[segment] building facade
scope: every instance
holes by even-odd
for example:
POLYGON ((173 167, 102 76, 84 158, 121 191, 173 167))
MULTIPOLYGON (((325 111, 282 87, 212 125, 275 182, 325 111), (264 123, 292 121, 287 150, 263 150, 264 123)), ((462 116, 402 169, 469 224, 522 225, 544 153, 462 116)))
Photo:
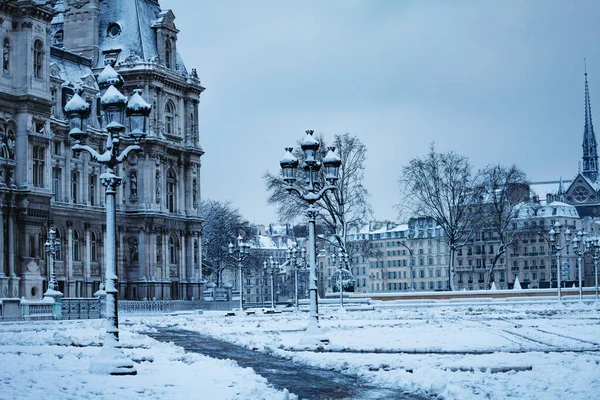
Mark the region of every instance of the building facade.
POLYGON ((59 289, 67 297, 89 297, 99 288, 104 276, 105 221, 104 190, 99 179, 104 169, 85 152, 73 152, 63 107, 76 90, 92 108, 88 123, 89 145, 102 153, 107 137, 99 100, 103 92, 102 70, 110 64, 123 79, 122 93, 129 98, 137 88, 152 107, 146 139, 140 152, 129 156, 119 169, 123 182, 117 193, 117 272, 121 297, 132 299, 153 298, 199 298, 202 290, 201 257, 200 172, 202 151, 198 128, 198 105, 203 88, 195 70, 188 71, 177 51, 177 31, 171 10, 163 11, 156 0, 70 0, 45 2, 21 0, 0 2, 0 39, 3 44, 3 69, 0 75, 0 135, 2 142, 0 154, 0 296, 39 298, 46 289, 49 276, 44 246, 50 226, 54 226, 62 245, 55 262, 55 274, 59 289))

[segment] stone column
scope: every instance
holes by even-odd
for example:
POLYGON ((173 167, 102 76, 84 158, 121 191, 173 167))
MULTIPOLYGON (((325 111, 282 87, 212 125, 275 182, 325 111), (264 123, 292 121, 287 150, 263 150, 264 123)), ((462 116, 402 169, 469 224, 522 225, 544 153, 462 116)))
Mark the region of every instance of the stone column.
POLYGON ((194 250, 193 239, 193 233, 188 231, 185 238, 187 242, 186 251, 186 279, 188 283, 188 297, 192 297, 199 298, 195 292, 194 294, 194 286, 197 285, 198 280, 194 277, 194 263, 193 254, 194 250))
POLYGON ((9 276, 15 276, 15 237, 16 237, 14 229, 15 224, 13 212, 15 211, 11 208, 9 211, 8 222, 8 258, 9 276))
POLYGON ((182 162, 177 173, 179 182, 176 186, 177 193, 176 194, 176 201, 175 210, 177 214, 186 215, 186 190, 187 185, 184 166, 182 162))
POLYGON ((163 259, 163 271, 161 279, 160 278, 161 284, 161 298, 165 298, 165 287, 168 283, 170 291, 170 263, 169 244, 169 240, 168 242, 169 237, 167 229, 163 229, 162 233, 163 259))
MULTIPOLYGON (((0 277, 5 276, 5 246, 4 239, 5 241, 4 234, 4 204, 0 201, 0 277)), ((4 292, 0 291, 0 297, 4 297, 3 293, 4 292)))
POLYGON ((17 277, 15 271, 15 240, 16 236, 15 227, 14 209, 11 205, 8 212, 8 261, 9 283, 8 282, 9 290, 9 297, 19 297, 19 284, 20 278, 17 277))
POLYGON ((9 279, 6 275, 5 257, 4 228, 4 205, 0 200, 0 298, 4 298, 9 297, 9 279))
POLYGON ((160 127, 163 127, 163 107, 164 109, 163 98, 162 89, 156 87, 156 96, 157 98, 156 103, 156 107, 153 109, 156 114, 157 127, 155 126, 156 137, 162 137, 162 133, 160 127))
POLYGON ((185 239, 186 239, 185 233, 182 229, 179 244, 180 244, 179 259, 179 283, 180 289, 179 294, 180 298, 184 298, 188 297, 186 292, 187 282, 189 281, 189 277, 186 272, 187 270, 186 248, 187 248, 185 239))
POLYGON ((73 261, 72 257, 73 253, 73 234, 72 221, 67 221, 67 236, 66 245, 64 250, 65 280, 66 278, 65 287, 65 296, 70 297, 72 296, 73 290, 71 287, 72 283, 73 273, 73 261))
POLYGON ((83 297, 89 297, 92 289, 88 288, 88 284, 91 280, 91 227, 90 223, 84 223, 85 232, 84 230, 85 244, 85 249, 83 269, 84 289, 83 297))

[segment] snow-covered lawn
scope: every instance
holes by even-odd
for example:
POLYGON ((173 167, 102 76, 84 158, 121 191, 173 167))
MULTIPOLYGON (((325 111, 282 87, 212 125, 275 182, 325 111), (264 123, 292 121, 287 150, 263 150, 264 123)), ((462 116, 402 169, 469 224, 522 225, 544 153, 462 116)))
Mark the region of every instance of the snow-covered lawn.
POLYGON ((112 376, 92 374, 88 371, 93 358, 99 354, 104 330, 104 321, 90 320, 86 321, 50 321, 27 323, 0 323, 0 400, 35 399, 147 399, 286 399, 285 393, 270 388, 266 380, 251 370, 238 367, 236 362, 228 360, 218 360, 192 353, 186 353, 177 346, 158 342, 145 336, 134 333, 126 329, 121 330, 121 340, 124 352, 136 362, 137 376, 112 376))
POLYGON ((332 343, 319 351, 311 351, 299 345, 308 317, 306 313, 292 313, 226 317, 224 312, 167 316, 121 317, 121 340, 125 352, 137 363, 138 376, 109 377, 90 374, 88 370, 91 360, 99 351, 104 326, 102 321, 74 321, 0 324, 0 398, 159 398, 163 399, 190 398, 189 393, 210 393, 210 399, 284 399, 288 394, 271 388, 263 378, 231 361, 221 361, 186 352, 176 346, 155 341, 142 334, 157 327, 179 328, 199 332, 261 351, 267 351, 300 362, 355 375, 378 386, 403 389, 444 399, 600 399, 600 313, 597 306, 524 304, 520 305, 482 305, 471 306, 402 308, 388 308, 380 310, 343 312, 331 307, 322 307, 321 326, 332 343))

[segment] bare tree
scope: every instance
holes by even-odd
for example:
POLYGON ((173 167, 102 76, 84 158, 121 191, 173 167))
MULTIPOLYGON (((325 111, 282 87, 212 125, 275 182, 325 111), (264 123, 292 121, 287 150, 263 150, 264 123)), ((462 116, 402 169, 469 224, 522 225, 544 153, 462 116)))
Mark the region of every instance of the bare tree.
POLYGON ((398 205, 401 212, 414 217, 423 218, 432 218, 443 231, 449 250, 449 286, 451 290, 455 290, 454 279, 454 259, 455 251, 469 239, 478 221, 474 214, 473 206, 480 201, 480 196, 476 190, 477 177, 473 173, 473 169, 467 157, 452 152, 442 153, 436 152, 433 142, 428 154, 421 158, 413 158, 407 165, 403 166, 399 182, 402 195, 402 203, 398 205))
MULTIPOLYGON (((350 228, 362 226, 372 215, 368 192, 363 183, 367 149, 358 137, 346 133, 334 137, 333 145, 342 161, 339 178, 336 184, 338 190, 329 191, 314 205, 321 210, 319 219, 317 223, 326 226, 331 233, 333 238, 333 244, 349 254, 347 243, 347 235, 350 228)), ((307 210, 308 204, 285 190, 285 185, 279 174, 266 173, 264 177, 270 196, 267 203, 277 205, 277 211, 281 220, 288 222, 304 216, 307 210)), ((322 135, 318 135, 317 139, 320 143, 319 152, 321 157, 325 155, 327 147, 322 135)), ((302 162, 304 155, 298 145, 293 154, 302 162)), ((303 182, 304 176, 301 168, 298 175, 298 181, 303 182)), ((328 236, 324 235, 326 241, 328 236)))
POLYGON ((203 224, 202 240, 203 252, 203 274, 208 277, 214 275, 218 287, 222 284, 221 279, 221 273, 226 268, 234 266, 229 256, 227 247, 230 242, 234 243, 238 235, 245 237, 249 237, 250 231, 249 224, 242 216, 238 210, 228 201, 203 200, 201 204, 201 210, 205 220, 203 224))
POLYGON ((499 165, 490 165, 481 172, 480 188, 484 197, 481 207, 485 220, 486 230, 495 235, 499 243, 495 250, 491 265, 487 269, 487 280, 486 287, 489 289, 493 280, 494 272, 497 264, 511 246, 516 246, 520 237, 525 233, 524 227, 530 224, 518 224, 519 220, 531 218, 525 214, 531 209, 529 204, 530 192, 526 174, 515 166, 506 167, 499 165))

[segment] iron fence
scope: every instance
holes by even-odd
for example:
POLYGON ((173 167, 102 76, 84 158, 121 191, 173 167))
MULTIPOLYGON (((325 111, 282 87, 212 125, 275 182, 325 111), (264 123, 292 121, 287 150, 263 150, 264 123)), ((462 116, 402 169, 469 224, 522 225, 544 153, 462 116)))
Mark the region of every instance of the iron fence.
POLYGON ((100 318, 100 300, 97 298, 63 298, 61 306, 62 319, 93 319, 100 318))
POLYGON ((235 308, 238 303, 236 302, 219 302, 200 300, 119 300, 119 313, 130 314, 159 313, 166 313, 182 311, 205 310, 226 310, 235 308))

